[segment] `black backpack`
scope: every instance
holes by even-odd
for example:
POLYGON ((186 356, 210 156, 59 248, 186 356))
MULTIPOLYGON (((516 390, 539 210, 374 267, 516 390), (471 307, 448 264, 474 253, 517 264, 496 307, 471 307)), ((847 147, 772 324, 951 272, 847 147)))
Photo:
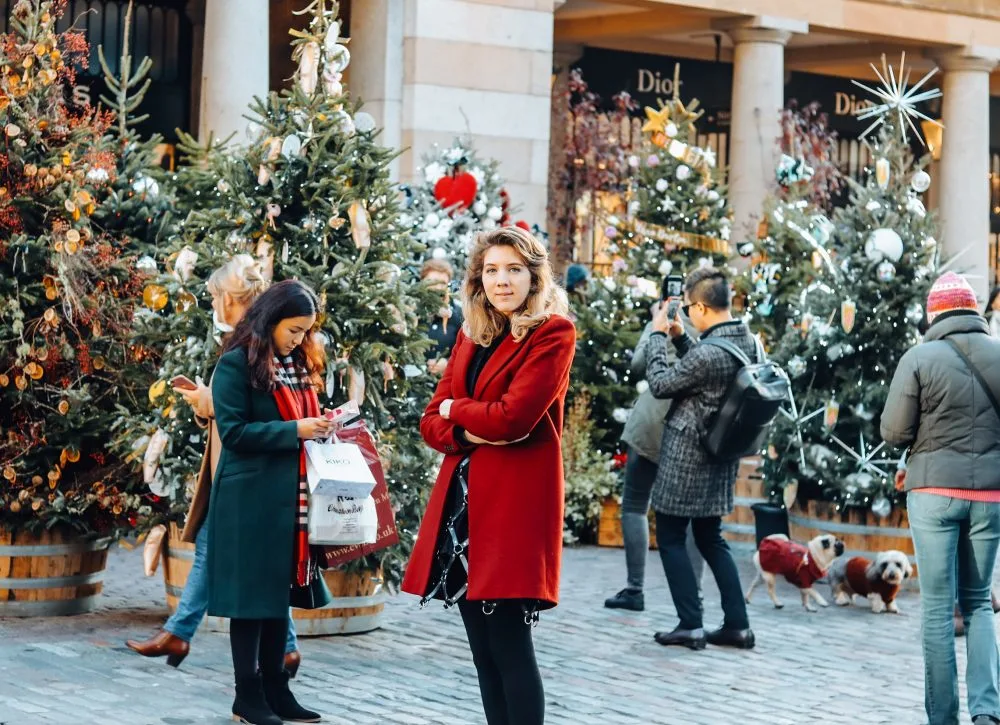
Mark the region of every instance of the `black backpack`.
POLYGON ((790 383, 788 377, 779 365, 769 361, 759 341, 755 338, 758 362, 752 362, 740 348, 725 339, 708 337, 698 343, 714 346, 726 351, 742 363, 727 391, 719 410, 709 418, 701 443, 713 457, 724 460, 733 460, 758 453, 764 444, 770 426, 783 404, 790 400, 790 383))

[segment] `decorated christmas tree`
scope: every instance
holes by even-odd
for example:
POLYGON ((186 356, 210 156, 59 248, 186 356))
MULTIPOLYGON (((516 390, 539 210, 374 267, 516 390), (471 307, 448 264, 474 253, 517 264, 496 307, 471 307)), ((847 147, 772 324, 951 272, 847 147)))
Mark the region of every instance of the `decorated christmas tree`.
POLYGON ((112 133, 117 119, 112 111, 68 106, 66 101, 75 79, 74 69, 87 66, 88 48, 80 32, 56 32, 56 24, 67 3, 56 0, 19 0, 10 11, 10 32, 0 38, 0 132, 5 140, 0 155, 0 342, 0 520, 5 527, 35 529, 64 526, 82 533, 121 535, 153 513, 153 500, 131 475, 123 461, 105 448, 118 407, 130 403, 130 378, 124 374, 141 354, 127 343, 134 301, 141 294, 142 278, 127 255, 133 245, 125 232, 101 223, 121 166, 121 150, 112 133))
POLYGON ((567 410, 562 449, 566 483, 563 539, 565 543, 592 543, 600 516, 603 501, 618 491, 618 477, 614 470, 615 462, 609 454, 593 445, 596 434, 590 415, 590 400, 586 392, 577 395, 567 410))
POLYGON ((424 253, 401 219, 400 202, 389 178, 389 165, 396 152, 378 145, 374 119, 358 107, 341 83, 350 55, 340 35, 336 1, 316 0, 305 10, 309 27, 294 34, 293 50, 298 69, 292 86, 255 102, 250 112, 256 135, 245 149, 201 153, 208 178, 196 169, 193 184, 211 198, 187 216, 181 236, 160 264, 165 276, 145 289, 144 302, 171 326, 158 381, 150 392, 153 409, 132 427, 140 433, 135 452, 161 471, 173 499, 180 499, 204 442, 188 436, 188 423, 175 432, 168 427, 191 412, 177 403, 166 381, 178 370, 191 375, 193 364, 205 374, 214 366, 218 348, 204 279, 226 257, 243 252, 260 258, 266 277, 300 279, 318 292, 323 310, 318 323, 327 345, 328 369, 322 403, 332 406, 352 399, 362 405, 362 415, 377 435, 403 543, 402 551, 381 552, 378 561, 362 562, 372 569, 384 563, 387 581, 394 583, 402 573, 399 565, 415 532, 422 498, 433 480, 433 456, 419 437, 419 420, 424 401, 424 351, 428 344, 420 325, 440 303, 440 295, 405 275, 400 266, 424 253), (158 428, 167 438, 150 455, 149 446, 158 428), (180 448, 185 466, 173 466, 180 448))
POLYGON ((412 234, 435 257, 446 259, 452 264, 459 282, 466 266, 468 249, 476 233, 511 223, 510 199, 499 171, 499 163, 493 159, 481 160, 470 142, 456 139, 449 148, 435 147, 423 157, 423 165, 417 170, 418 182, 403 188, 407 196, 406 217, 412 221, 412 234))
POLYGON ((791 376, 795 403, 775 425, 765 464, 765 478, 773 493, 784 491, 784 500, 817 499, 872 509, 878 516, 887 516, 897 499, 892 483, 898 452, 890 451, 879 438, 879 420, 891 377, 903 353, 919 340, 922 305, 936 268, 935 224, 919 196, 929 188, 930 178, 923 168, 927 158, 915 162, 910 143, 917 132, 910 118, 921 114, 913 104, 934 96, 934 90, 918 96, 906 88, 908 78, 901 73, 890 76, 882 66, 886 85, 876 92, 881 102, 867 115, 876 120, 867 141, 874 160, 863 184, 849 180, 850 205, 835 212, 832 224, 822 214, 812 213, 808 198, 771 205, 763 247, 771 250, 766 287, 754 308, 755 318, 772 316, 781 308, 785 322, 774 327, 771 354, 791 376))

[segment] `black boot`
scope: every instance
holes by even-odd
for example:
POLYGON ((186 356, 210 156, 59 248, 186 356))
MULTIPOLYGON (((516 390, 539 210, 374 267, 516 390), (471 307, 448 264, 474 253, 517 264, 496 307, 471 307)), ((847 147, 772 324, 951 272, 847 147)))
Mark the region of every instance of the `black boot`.
POLYGON ((604 607, 615 609, 623 609, 640 612, 644 610, 644 595, 642 589, 636 589, 631 587, 627 587, 619 592, 615 595, 605 600, 604 607))
POLYGON ((656 642, 664 646, 684 646, 694 650, 702 650, 706 648, 707 641, 705 633, 703 629, 687 630, 678 627, 670 632, 659 632, 655 633, 654 638, 656 642))
POLYGON ((232 706, 233 720, 250 725, 282 725, 282 719, 273 712, 266 699, 260 675, 236 680, 236 698, 232 706))
POLYGON ((706 636, 708 643, 717 646, 726 646, 741 649, 753 649, 755 645, 755 635, 751 629, 733 629, 724 626, 716 630, 708 632, 706 636))
POLYGON ((321 714, 303 708, 296 700, 289 688, 290 674, 284 670, 279 673, 264 675, 264 692, 267 703, 270 707, 282 720, 287 722, 310 723, 322 722, 321 714))

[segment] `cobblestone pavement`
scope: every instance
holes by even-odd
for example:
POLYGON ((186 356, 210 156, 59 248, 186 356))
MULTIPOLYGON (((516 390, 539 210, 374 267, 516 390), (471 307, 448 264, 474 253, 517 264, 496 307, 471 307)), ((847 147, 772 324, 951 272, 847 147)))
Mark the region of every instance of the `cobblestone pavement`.
MULTIPOLYGON (((902 616, 873 615, 859 607, 804 613, 792 588, 783 587, 787 608, 775 611, 761 591, 750 608, 759 646, 750 652, 710 648, 702 652, 660 647, 651 640, 654 630, 672 628, 676 620, 655 551, 650 553, 646 612, 622 614, 603 609, 601 601, 623 582, 623 554, 618 550, 583 548, 566 550, 561 607, 543 615, 535 640, 547 692, 548 724, 559 725, 650 723, 660 725, 783 725, 867 723, 922 724, 922 670, 918 634, 919 595, 909 592, 901 598, 902 616)), ((94 614, 65 618, 0 621, 0 725, 122 723, 137 725, 227 722, 233 693, 227 636, 201 632, 180 670, 136 656, 122 644, 128 636, 142 636, 158 627, 165 617, 162 579, 141 577, 141 551, 114 550, 111 555, 102 609, 94 614)), ((327 722, 342 725, 447 723, 451 725, 483 724, 475 677, 458 612, 431 606, 421 612, 411 596, 390 599, 384 628, 364 635, 303 640, 303 667, 294 685, 303 702, 325 713, 327 722)), ((706 583, 707 624, 721 620, 715 583, 706 583)), ((750 565, 746 555, 739 557, 746 583, 750 565)), ((964 651, 959 651, 960 672, 964 672, 964 651)))

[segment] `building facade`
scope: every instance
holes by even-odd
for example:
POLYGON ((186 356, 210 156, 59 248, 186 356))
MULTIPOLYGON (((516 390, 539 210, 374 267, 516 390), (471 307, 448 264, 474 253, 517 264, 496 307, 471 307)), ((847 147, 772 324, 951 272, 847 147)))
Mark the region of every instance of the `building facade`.
MULTIPOLYGON (((626 89, 643 105, 669 95, 678 69, 681 97, 698 97, 709 110, 705 127, 729 168, 730 196, 735 215, 734 237, 751 236, 774 173, 779 111, 789 99, 820 102, 844 140, 844 167, 850 172, 863 163, 856 140, 864 125, 853 116, 870 101, 849 79, 876 80, 870 65, 884 52, 895 66, 904 51, 913 82, 936 65, 942 71, 931 81, 944 91, 939 104, 926 109, 944 124, 932 169, 942 248, 985 298, 997 275, 994 235, 1000 228, 1000 113, 990 113, 1000 94, 1000 4, 984 0, 724 0, 340 0, 345 34, 351 38, 348 84, 384 128, 384 143, 405 149, 394 170, 401 182, 412 179, 422 154, 434 143, 448 143, 456 136, 468 136, 483 154, 498 158, 521 217, 545 226, 550 157, 559 148, 565 84, 570 68, 578 66, 602 96, 626 89)), ((287 33, 305 0, 137 0, 137 55, 152 55, 159 89, 147 103, 151 128, 172 139, 174 127, 222 136, 245 133, 247 101, 283 84, 295 69, 288 58, 287 33)), ((72 15, 110 52, 125 0, 71 0, 72 15)), ((93 96, 101 82, 93 77, 81 81, 93 96)))

